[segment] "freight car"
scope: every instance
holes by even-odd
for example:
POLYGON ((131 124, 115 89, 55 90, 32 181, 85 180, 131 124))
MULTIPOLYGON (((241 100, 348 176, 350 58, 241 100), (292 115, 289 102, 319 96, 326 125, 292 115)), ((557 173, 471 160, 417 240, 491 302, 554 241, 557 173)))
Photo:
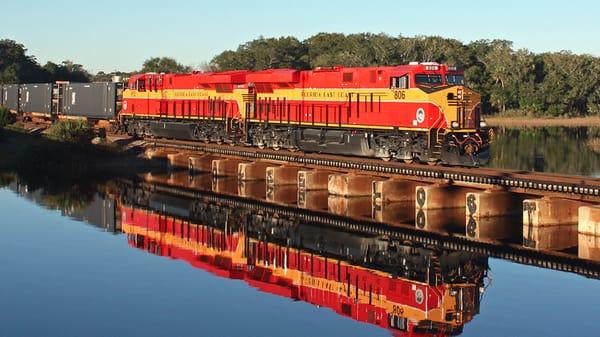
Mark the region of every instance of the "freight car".
POLYGON ((21 114, 24 119, 39 118, 49 120, 68 118, 84 118, 92 122, 103 121, 115 121, 121 106, 121 98, 123 87, 123 83, 80 83, 59 82, 55 83, 18 84, 4 85, 0 88, 2 95, 0 105, 7 107, 11 112, 21 114))
POLYGON ((123 95, 123 109, 120 115, 121 123, 130 134, 177 138, 214 142, 242 143, 262 148, 285 149, 403 160, 462 165, 484 165, 489 159, 488 133, 480 114, 480 96, 465 85, 463 72, 453 67, 435 63, 412 63, 404 66, 351 68, 338 67, 318 68, 308 71, 281 69, 182 74, 141 74, 130 78, 128 88, 123 95))

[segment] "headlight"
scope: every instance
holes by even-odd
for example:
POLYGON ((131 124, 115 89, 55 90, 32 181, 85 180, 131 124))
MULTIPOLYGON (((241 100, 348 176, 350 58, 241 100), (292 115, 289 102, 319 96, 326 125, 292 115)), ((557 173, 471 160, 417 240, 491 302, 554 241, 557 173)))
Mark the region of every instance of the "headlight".
POLYGON ((457 121, 453 121, 452 123, 451 121, 451 127, 453 128, 457 128, 459 127, 459 123, 457 121))
POLYGON ((480 123, 480 127, 483 128, 487 127, 487 123, 485 121, 481 121, 480 123))

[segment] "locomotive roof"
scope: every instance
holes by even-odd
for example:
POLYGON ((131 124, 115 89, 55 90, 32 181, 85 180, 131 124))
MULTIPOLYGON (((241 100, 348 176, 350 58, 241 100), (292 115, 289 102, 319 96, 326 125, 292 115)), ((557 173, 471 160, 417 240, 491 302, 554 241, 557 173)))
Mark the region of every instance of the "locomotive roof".
MULTIPOLYGON (((409 73, 426 72, 436 73, 443 72, 462 72, 453 67, 432 62, 424 63, 413 63, 405 65, 389 66, 353 67, 344 67, 340 66, 328 67, 318 67, 311 70, 281 69, 267 69, 255 71, 245 70, 235 70, 219 72, 196 72, 184 74, 159 74, 168 77, 184 77, 197 83, 204 84, 239 84, 256 82, 257 83, 296 83, 302 81, 313 81, 337 79, 340 73, 345 74, 358 74, 358 78, 350 82, 363 82, 369 78, 371 83, 374 76, 389 75, 394 76, 409 73)), ((136 80, 147 75, 156 75, 156 73, 132 75, 130 80, 136 80)))

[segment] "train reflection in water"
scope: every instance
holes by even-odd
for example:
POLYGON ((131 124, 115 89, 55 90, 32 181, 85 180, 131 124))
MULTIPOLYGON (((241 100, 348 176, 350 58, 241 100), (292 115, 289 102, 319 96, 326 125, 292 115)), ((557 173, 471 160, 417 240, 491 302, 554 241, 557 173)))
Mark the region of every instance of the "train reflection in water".
POLYGON ((163 193, 125 184, 120 190, 116 207, 121 229, 126 234, 131 245, 154 254, 187 261, 193 266, 223 277, 243 280, 248 284, 262 291, 328 308, 347 317, 386 328, 401 336, 434 336, 459 334, 465 324, 478 314, 488 268, 487 256, 472 253, 440 250, 406 241, 400 242, 366 234, 359 234, 320 227, 294 217, 251 209, 235 208, 225 204, 163 193))

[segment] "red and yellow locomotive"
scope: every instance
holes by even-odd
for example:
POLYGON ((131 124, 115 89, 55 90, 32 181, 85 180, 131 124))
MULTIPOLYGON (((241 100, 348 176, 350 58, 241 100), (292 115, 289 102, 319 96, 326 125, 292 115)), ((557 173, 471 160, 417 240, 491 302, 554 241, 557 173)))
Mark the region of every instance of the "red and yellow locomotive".
POLYGON ((456 68, 434 63, 413 63, 401 66, 353 68, 330 67, 304 71, 288 69, 181 74, 144 74, 133 76, 123 94, 123 107, 119 118, 125 129, 132 134, 248 145, 263 148, 286 149, 402 160, 475 166, 485 164, 489 157, 489 143, 487 130, 480 114, 480 96, 465 85, 464 73, 456 68))

